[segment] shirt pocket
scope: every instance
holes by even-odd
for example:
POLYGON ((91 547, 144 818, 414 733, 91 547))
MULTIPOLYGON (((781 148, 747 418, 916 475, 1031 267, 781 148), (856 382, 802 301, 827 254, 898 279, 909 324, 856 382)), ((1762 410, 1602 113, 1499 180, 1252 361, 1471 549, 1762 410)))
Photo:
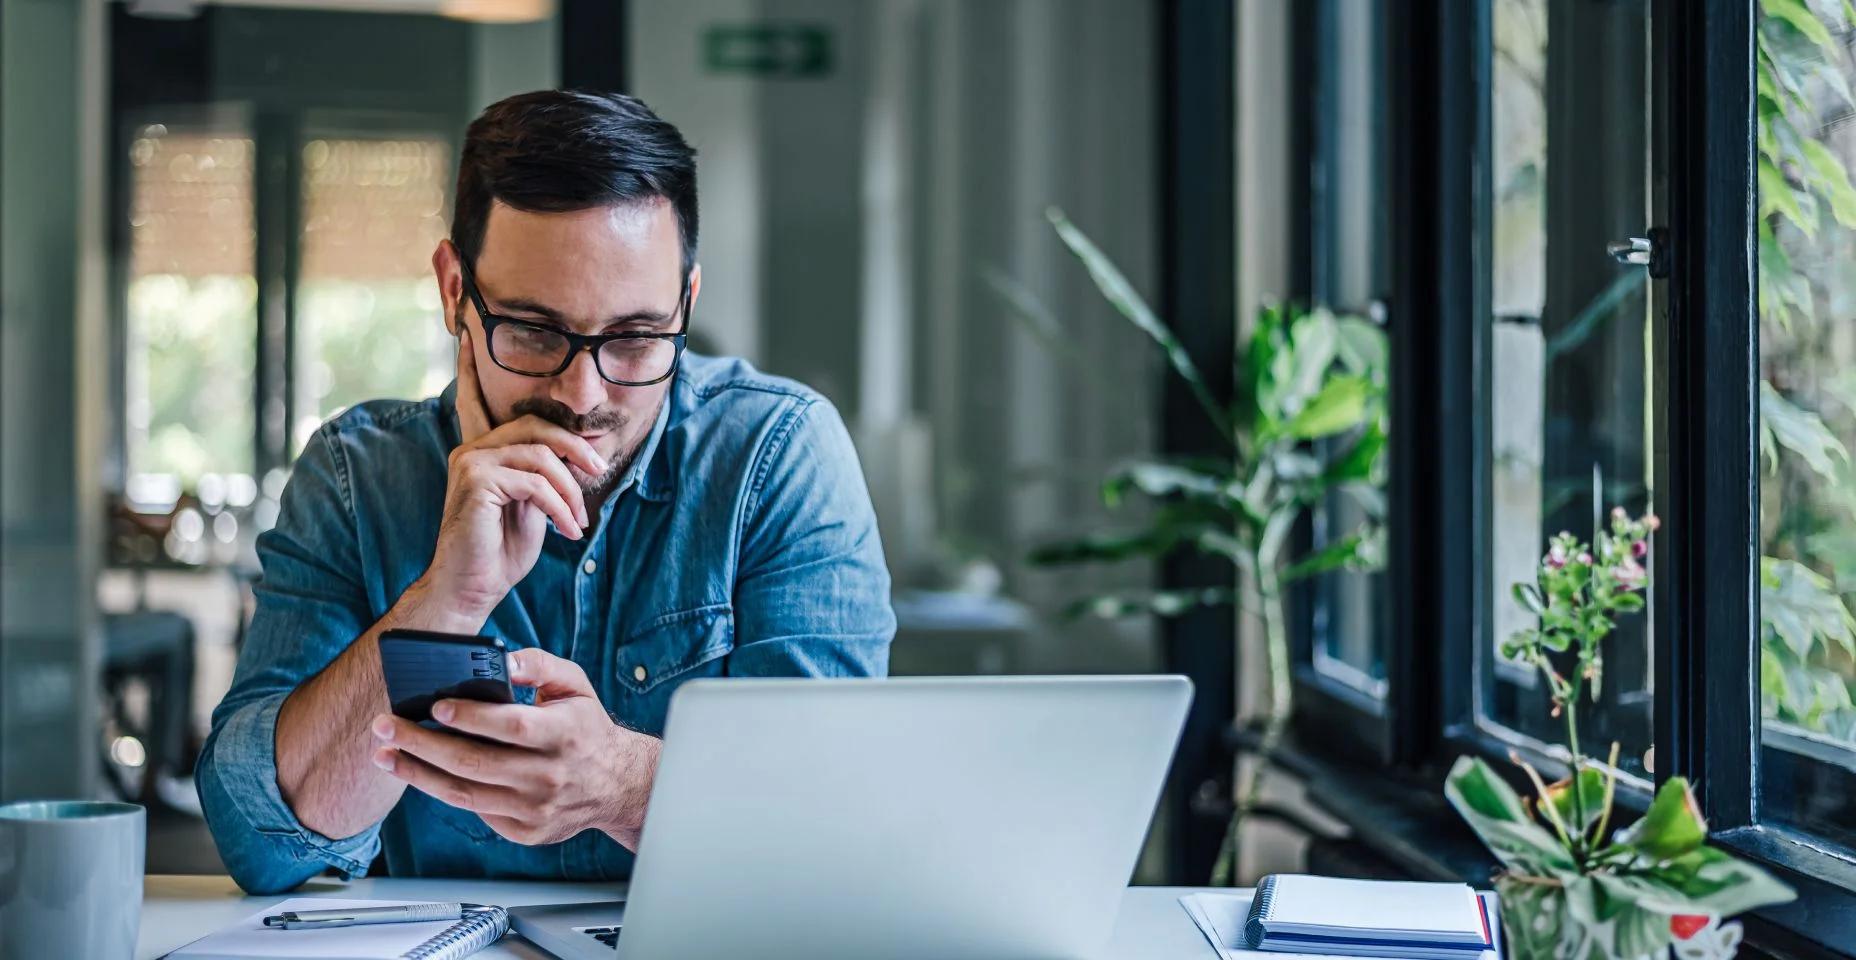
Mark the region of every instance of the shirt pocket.
POLYGON ((706 605, 655 617, 636 628, 618 650, 615 659, 615 678, 623 697, 620 719, 633 729, 653 735, 661 734, 669 699, 677 687, 691 679, 723 675, 726 657, 734 647, 734 623, 731 605, 724 603, 706 605))

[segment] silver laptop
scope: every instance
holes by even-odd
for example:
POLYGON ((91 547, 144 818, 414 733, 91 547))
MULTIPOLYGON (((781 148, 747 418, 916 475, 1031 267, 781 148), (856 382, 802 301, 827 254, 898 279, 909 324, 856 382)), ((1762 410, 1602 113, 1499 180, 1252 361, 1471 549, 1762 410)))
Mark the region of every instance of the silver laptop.
POLYGON ((935 958, 966 960, 1083 960, 1105 945, 1142 845, 1191 699, 1191 684, 1182 677, 1127 677, 693 681, 676 691, 628 901, 511 909, 515 931, 564 960, 679 960, 935 958))

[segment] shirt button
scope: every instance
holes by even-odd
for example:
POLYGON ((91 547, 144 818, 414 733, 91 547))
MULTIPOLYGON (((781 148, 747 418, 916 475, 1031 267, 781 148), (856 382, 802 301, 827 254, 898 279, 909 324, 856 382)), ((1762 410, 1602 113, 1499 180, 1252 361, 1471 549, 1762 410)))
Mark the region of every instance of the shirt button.
POLYGON ((595 560, 588 558, 583 564, 582 568, 585 574, 591 575, 596 571, 597 567, 595 560))
POLYGON ((636 681, 640 682, 644 682, 648 675, 645 666, 639 665, 633 670, 633 675, 636 681))

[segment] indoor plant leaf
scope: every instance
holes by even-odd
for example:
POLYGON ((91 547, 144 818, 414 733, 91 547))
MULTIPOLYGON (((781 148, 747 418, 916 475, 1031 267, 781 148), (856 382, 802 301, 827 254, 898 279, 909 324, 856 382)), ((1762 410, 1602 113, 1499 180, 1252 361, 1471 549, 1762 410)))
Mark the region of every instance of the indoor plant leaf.
POLYGON ((1681 896, 1689 907, 1728 917, 1765 906, 1792 901, 1796 895, 1792 889, 1763 869, 1716 848, 1702 846, 1653 868, 1647 875, 1681 896))
POLYGON ((1299 439, 1315 439, 1331 435, 1357 426, 1364 417, 1367 400, 1372 391, 1371 382, 1363 378, 1350 376, 1328 378, 1319 391, 1281 428, 1286 435, 1299 439))
POLYGON ((1601 817, 1605 800, 1605 775, 1598 770, 1588 767, 1579 771, 1576 781, 1579 786, 1579 796, 1575 799, 1573 787, 1575 779, 1571 777, 1546 785, 1546 795, 1565 824, 1576 834, 1584 835, 1601 817))
POLYGON ((1445 793, 1452 805, 1496 856, 1512 870, 1522 874, 1539 877, 1576 873, 1577 867, 1571 855, 1559 840, 1529 817, 1519 796, 1480 758, 1459 757, 1446 780, 1445 793))
POLYGON ((1232 426, 1222 407, 1215 401, 1197 367, 1177 337, 1165 326, 1127 278, 1099 248, 1058 209, 1050 208, 1046 214, 1063 242, 1083 264, 1102 295, 1139 329, 1160 345, 1169 363, 1186 383, 1205 412, 1226 438, 1233 438, 1232 426))
POLYGON ((1616 843, 1633 849, 1652 861, 1667 861, 1687 854, 1701 847, 1706 838, 1707 829, 1691 790, 1684 777, 1671 777, 1661 785, 1644 815, 1636 822, 1618 833, 1616 843))

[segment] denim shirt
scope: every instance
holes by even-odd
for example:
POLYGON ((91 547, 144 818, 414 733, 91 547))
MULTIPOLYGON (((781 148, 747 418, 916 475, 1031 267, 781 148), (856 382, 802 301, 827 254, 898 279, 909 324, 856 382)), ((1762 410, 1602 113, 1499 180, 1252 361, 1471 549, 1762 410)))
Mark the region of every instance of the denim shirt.
MULTIPOLYGON (((583 542, 550 531, 536 565, 495 610, 483 630, 514 648, 539 647, 581 665, 613 719, 636 731, 661 736, 669 699, 678 685, 697 677, 884 675, 895 624, 874 512, 849 435, 832 404, 797 383, 759 373, 743 361, 686 356, 654 428, 617 491, 607 498, 583 542)), ((379 851, 393 876, 615 880, 628 877, 634 856, 602 832, 591 829, 560 843, 525 847, 501 838, 479 817, 409 788, 384 821, 350 838, 330 839, 304 826, 281 797, 275 767, 274 727, 281 702, 370 628, 426 570, 435 549, 446 487, 448 452, 460 443, 452 385, 439 399, 363 403, 324 424, 304 450, 282 497, 278 523, 257 542, 263 570, 255 611, 231 688, 216 710, 195 779, 223 861, 238 884, 251 893, 286 891, 329 866, 348 876, 364 875, 379 851)))

